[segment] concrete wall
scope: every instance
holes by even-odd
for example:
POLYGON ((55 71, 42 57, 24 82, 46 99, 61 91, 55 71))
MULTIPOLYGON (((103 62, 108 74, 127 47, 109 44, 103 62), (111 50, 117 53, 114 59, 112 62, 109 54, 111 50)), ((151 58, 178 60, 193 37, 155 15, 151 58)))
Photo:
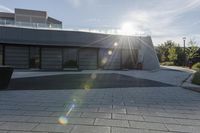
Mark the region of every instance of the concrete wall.
POLYGON ((159 61, 155 50, 153 46, 153 44, 151 38, 152 37, 147 37, 146 39, 142 40, 141 39, 141 44, 142 44, 139 50, 138 58, 141 63, 142 61, 143 67, 143 69, 146 70, 159 70, 160 68, 159 61))

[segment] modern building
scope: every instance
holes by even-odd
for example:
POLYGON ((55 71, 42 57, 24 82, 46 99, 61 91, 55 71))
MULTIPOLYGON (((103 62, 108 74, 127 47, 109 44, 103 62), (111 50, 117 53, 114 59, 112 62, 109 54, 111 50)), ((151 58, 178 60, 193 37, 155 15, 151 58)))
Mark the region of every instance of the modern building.
POLYGON ((13 66, 14 68, 39 69, 58 69, 62 70, 67 69, 78 69, 82 70, 93 69, 112 69, 116 70, 121 69, 136 69, 142 64, 144 70, 154 70, 159 69, 159 64, 155 50, 150 36, 129 36, 105 34, 85 32, 75 31, 70 31, 62 29, 62 22, 53 18, 47 16, 47 13, 43 11, 38 11, 19 9, 15 9, 15 13, 0 13, 0 36, 0 64, 13 66))

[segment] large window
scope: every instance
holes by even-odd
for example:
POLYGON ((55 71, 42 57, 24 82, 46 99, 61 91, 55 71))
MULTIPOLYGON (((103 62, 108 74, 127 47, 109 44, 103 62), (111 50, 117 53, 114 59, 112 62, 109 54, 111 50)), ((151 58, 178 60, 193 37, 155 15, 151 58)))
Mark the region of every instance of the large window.
POLYGON ((77 53, 78 49, 74 48, 70 48, 68 49, 64 49, 63 54, 63 67, 66 68, 77 68, 78 67, 77 62, 77 53))
POLYGON ((40 68, 40 48, 38 47, 30 47, 30 68, 37 68, 35 69, 40 68))
POLYGON ((0 65, 4 64, 3 63, 3 47, 4 46, 0 45, 0 65))

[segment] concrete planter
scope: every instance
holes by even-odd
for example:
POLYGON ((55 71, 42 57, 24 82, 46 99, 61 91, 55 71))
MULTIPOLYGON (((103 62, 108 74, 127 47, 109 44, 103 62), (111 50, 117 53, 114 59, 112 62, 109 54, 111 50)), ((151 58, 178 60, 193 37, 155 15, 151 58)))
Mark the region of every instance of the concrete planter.
POLYGON ((13 72, 13 68, 8 66, 0 66, 0 89, 6 89, 8 86, 13 72))

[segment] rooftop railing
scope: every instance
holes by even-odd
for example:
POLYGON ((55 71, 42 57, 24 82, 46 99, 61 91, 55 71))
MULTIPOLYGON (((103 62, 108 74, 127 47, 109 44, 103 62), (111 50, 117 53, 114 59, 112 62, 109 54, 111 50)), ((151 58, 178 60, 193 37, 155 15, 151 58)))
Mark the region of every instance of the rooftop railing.
POLYGON ((11 20, 0 19, 0 25, 8 26, 19 27, 34 28, 41 28, 56 29, 62 29, 62 25, 60 24, 52 24, 40 23, 36 23, 22 22, 18 22, 11 20))
MULTIPOLYGON (((86 32, 97 33, 108 34, 123 35, 123 34, 120 30, 119 28, 111 28, 107 27, 101 28, 68 28, 68 26, 64 26, 64 29, 62 25, 63 24, 54 24, 38 23, 22 22, 16 22, 12 20, 10 20, 0 19, 0 26, 18 27, 26 28, 37 29, 42 29, 55 30, 72 31, 77 31, 86 32)), ((139 36, 148 36, 150 35, 145 33, 141 32, 143 33, 134 33, 130 35, 139 36)))

